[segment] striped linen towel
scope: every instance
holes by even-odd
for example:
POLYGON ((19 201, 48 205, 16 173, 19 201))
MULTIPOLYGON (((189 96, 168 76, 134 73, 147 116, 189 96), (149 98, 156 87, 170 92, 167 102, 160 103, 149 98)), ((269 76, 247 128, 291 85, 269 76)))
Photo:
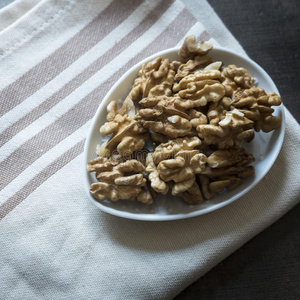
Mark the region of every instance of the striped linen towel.
POLYGON ((145 222, 122 219, 103 213, 91 204, 83 190, 82 165, 83 144, 93 116, 103 97, 120 76, 137 62, 155 52, 181 44, 186 35, 193 34, 200 38, 208 39, 215 45, 230 47, 234 50, 243 52, 241 47, 228 31, 205 0, 195 2, 188 0, 184 1, 189 9, 180 1, 164 0, 143 1, 137 0, 78 1, 74 0, 18 0, 0 11, 0 71, 1 75, 0 92, 0 134, 0 187, 0 299, 171 299, 183 289, 289 210, 299 201, 299 169, 296 164, 300 144, 299 125, 286 109, 286 135, 281 153, 272 169, 256 188, 237 201, 217 211, 195 218, 169 222, 145 222))

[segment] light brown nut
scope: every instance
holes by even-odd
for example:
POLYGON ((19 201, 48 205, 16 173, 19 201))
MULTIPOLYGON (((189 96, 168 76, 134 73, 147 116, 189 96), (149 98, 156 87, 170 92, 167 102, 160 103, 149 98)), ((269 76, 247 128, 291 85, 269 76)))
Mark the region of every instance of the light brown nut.
POLYGON ((229 186, 230 186, 231 182, 230 180, 213 180, 203 175, 199 175, 198 177, 198 181, 201 188, 201 190, 204 196, 207 200, 209 200, 213 199, 216 194, 221 192, 229 186))
POLYGON ((186 62, 191 59, 192 59, 197 55, 204 55, 208 53, 213 47, 211 43, 207 41, 201 41, 197 43, 194 35, 191 35, 186 37, 183 44, 178 53, 179 55, 180 61, 185 63, 186 62))
POLYGON ((214 102, 219 101, 225 94, 225 89, 223 85, 216 79, 220 77, 220 72, 216 70, 212 70, 210 71, 196 72, 185 77, 178 83, 173 86, 173 91, 178 93, 179 96, 183 99, 191 99, 194 103, 194 107, 205 106, 209 102, 213 101, 214 102))
POLYGON ((231 104, 230 100, 226 97, 223 97, 222 99, 216 102, 210 102, 208 106, 207 117, 209 121, 209 124, 213 125, 217 125, 221 120, 225 118, 226 115, 230 109, 230 104, 231 104))
POLYGON ((175 138, 185 136, 189 133, 192 128, 192 126, 188 120, 177 115, 173 116, 171 116, 166 119, 168 120, 162 121, 154 121, 156 120, 150 121, 145 121, 143 122, 143 126, 150 129, 155 132, 158 133, 165 135, 171 138, 175 138))
POLYGON ((169 189, 169 185, 162 180, 159 175, 159 173, 157 169, 157 167, 153 160, 152 153, 148 153, 146 160, 146 172, 149 173, 149 177, 148 178, 151 183, 151 187, 154 188, 152 189, 159 193, 165 194, 167 193, 169 189))
POLYGON ((281 103, 281 98, 277 94, 273 92, 267 93, 261 88, 256 87, 252 87, 249 89, 238 89, 234 92, 231 104, 231 108, 238 108, 246 117, 254 122, 254 127, 255 131, 260 131, 269 132, 281 126, 281 118, 272 115, 274 109, 270 106, 279 106, 281 103))
POLYGON ((137 201, 141 202, 145 204, 152 204, 153 202, 153 197, 151 193, 146 186, 145 188, 143 188, 141 192, 137 195, 137 201))
POLYGON ((145 130, 139 123, 136 119, 127 115, 123 115, 117 114, 112 121, 108 122, 101 126, 100 131, 101 135, 106 136, 112 134, 111 138, 104 144, 105 151, 102 151, 107 155, 112 153, 115 151, 124 156, 129 156, 133 152, 139 149, 143 148, 146 141, 149 137, 145 130))
POLYGON ((180 65, 175 76, 176 80, 179 81, 186 76, 190 74, 192 74, 198 71, 202 71, 209 65, 213 63, 213 61, 211 57, 207 55, 202 55, 204 56, 195 56, 194 59, 192 59, 183 64, 180 65))
POLYGON ((199 204, 203 202, 203 197, 200 189, 198 184, 195 181, 192 186, 187 190, 183 192, 178 194, 179 197, 183 198, 186 203, 191 204, 199 204))
POLYGON ((155 132, 150 129, 149 130, 150 137, 153 142, 155 146, 160 144, 162 143, 166 143, 169 141, 170 137, 167 136, 160 133, 155 132))
MULTIPOLYGON (((173 87, 173 92, 178 92, 182 90, 187 89, 189 85, 194 83, 197 82, 207 80, 212 80, 220 78, 221 74, 221 72, 217 70, 210 70, 208 71, 196 72, 192 74, 190 74, 184 77, 179 83, 175 83, 173 87)), ((216 82, 214 81, 210 83, 212 84, 216 82)))
POLYGON ((166 117, 176 115, 180 116, 184 118, 189 119, 189 115, 185 111, 192 107, 192 103, 186 103, 186 101, 178 97, 158 96, 155 97, 147 97, 141 100, 139 103, 141 105, 141 109, 139 110, 139 114, 142 115, 141 111, 146 108, 150 108, 150 110, 145 111, 145 115, 147 112, 150 117, 151 113, 152 110, 154 115, 155 114, 159 116, 164 115, 163 117, 166 117))
POLYGON ((169 60, 167 59, 162 60, 162 57, 158 57, 153 60, 144 64, 140 70, 138 78, 135 79, 133 86, 130 92, 127 97, 131 99, 132 101, 137 102, 141 98, 149 96, 153 96, 164 95, 171 96, 172 93, 171 89, 174 79, 175 72, 174 69, 174 65, 170 64, 169 60))
POLYGON ((254 160, 254 156, 251 154, 246 150, 242 148, 229 148, 231 149, 226 149, 214 151, 212 154, 208 156, 207 161, 209 167, 213 168, 217 168, 228 167, 234 165, 238 166, 252 163, 254 160))
MULTIPOLYGON (((188 141, 178 139, 177 144, 172 140, 165 144, 157 146, 154 152, 148 154, 146 162, 146 170, 149 174, 149 179, 151 183, 151 187, 156 191, 162 193, 167 193, 170 183, 172 186, 172 194, 176 196, 186 192, 185 197, 188 197, 188 192, 194 185, 196 179, 195 174, 201 173, 205 168, 207 159, 205 155, 199 152, 199 150, 193 150, 199 143, 199 139, 195 138, 192 138, 188 141), (190 148, 190 150, 183 150, 183 148, 190 148)), ((200 202, 199 196, 197 196, 197 201, 200 202)))
POLYGON ((212 199, 216 194, 222 192, 225 188, 229 191, 233 190, 238 186, 243 183, 243 179, 253 175, 255 170, 253 166, 247 166, 245 160, 243 166, 241 162, 233 165, 226 167, 213 168, 208 166, 206 168, 201 174, 196 175, 197 181, 200 187, 202 193, 204 197, 208 200, 212 199))
POLYGON ((90 187, 90 194, 97 200, 101 200, 110 199, 111 201, 126 200, 137 200, 148 204, 152 203, 153 199, 149 197, 149 194, 146 189, 146 179, 144 178, 142 173, 146 168, 138 161, 133 159, 129 160, 126 160, 120 156, 116 156, 114 157, 99 157, 93 160, 88 163, 88 172, 96 172, 96 179, 101 182, 93 183, 90 187))
POLYGON ((206 161, 206 156, 197 150, 182 150, 177 153, 174 158, 169 159, 161 161, 158 165, 157 168, 160 177, 163 181, 168 182, 172 181, 174 184, 172 188, 172 194, 177 195, 188 190, 194 184, 195 180, 195 174, 199 174, 205 169, 206 161))
POLYGON ((181 98, 186 99, 190 99, 194 100, 195 106, 196 107, 201 106, 205 106, 207 103, 212 101, 215 102, 221 99, 224 95, 225 94, 223 86, 219 83, 210 81, 206 80, 208 81, 198 82, 189 85, 186 90, 183 90, 178 93, 181 98))
POLYGON ((166 159, 173 158, 174 158, 177 153, 182 150, 193 150, 197 148, 201 145, 201 141, 199 137, 193 136, 195 137, 178 138, 170 141, 166 143, 162 143, 155 148, 155 150, 152 155, 155 164, 157 165, 162 161, 166 159))
POLYGON ((108 157, 98 157, 95 159, 88 162, 88 172, 96 172, 96 179, 106 182, 115 182, 115 178, 123 177, 123 174, 130 174, 130 175, 144 171, 144 167, 141 162, 133 159, 128 160, 120 155, 115 155, 108 157), (113 178, 113 181, 110 180, 113 178))
POLYGON ((227 113, 224 119, 223 119, 216 125, 206 124, 197 126, 197 129, 199 137, 204 140, 206 144, 211 145, 216 145, 219 149, 236 148, 241 147, 242 141, 250 142, 254 138, 253 123, 252 121, 248 119, 240 112, 236 109, 227 113))
POLYGON ((176 72, 177 72, 179 68, 182 64, 180 61, 177 61, 175 60, 170 63, 172 69, 176 72))
POLYGON ((226 96, 227 96, 231 97, 234 91, 239 87, 243 89, 247 89, 253 86, 254 82, 254 80, 252 77, 245 68, 239 68, 235 65, 229 65, 223 69, 221 75, 220 79, 226 91, 226 96))
POLYGON ((114 166, 116 166, 122 162, 126 161, 125 160, 121 155, 114 155, 109 158, 103 156, 99 156, 96 158, 88 162, 88 164, 87 168, 88 172, 96 172, 96 174, 98 174, 102 172, 111 171, 114 166))
POLYGON ((203 124, 207 124, 208 123, 207 116, 203 113, 194 109, 190 109, 189 112, 189 116, 191 117, 190 122, 192 126, 196 128, 198 126, 203 124))
POLYGON ((254 167, 252 166, 234 166, 219 168, 211 168, 208 165, 202 173, 204 175, 211 178, 216 178, 224 176, 233 175, 235 175, 239 177, 240 178, 245 178, 254 174, 254 167))
POLYGON ((147 97, 141 100, 140 104, 142 108, 139 111, 139 115, 141 118, 143 127, 148 128, 153 132, 167 136, 170 138, 176 138, 181 136, 185 136, 191 131, 192 127, 189 121, 190 117, 185 111, 190 107, 186 106, 183 100, 177 97, 158 96, 156 97, 147 97))
POLYGON ((93 197, 97 200, 103 200, 101 201, 108 199, 112 201, 125 200, 131 200, 131 201, 135 200, 137 196, 141 193, 142 190, 141 187, 135 186, 118 186, 111 184, 103 182, 98 182, 96 183, 92 183, 90 187, 90 192, 93 197))
POLYGON ((117 103, 116 101, 112 101, 108 104, 107 109, 107 121, 113 121, 113 120, 117 114, 124 116, 125 114, 129 116, 130 117, 134 116, 136 114, 136 110, 133 101, 129 98, 127 98, 123 101, 122 106, 118 111, 117 107, 117 103))

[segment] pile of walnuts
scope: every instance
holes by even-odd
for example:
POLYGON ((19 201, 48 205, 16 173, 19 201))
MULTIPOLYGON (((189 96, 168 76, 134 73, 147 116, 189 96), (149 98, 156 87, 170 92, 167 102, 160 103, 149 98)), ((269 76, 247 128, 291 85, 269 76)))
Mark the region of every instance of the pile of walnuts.
POLYGON ((270 107, 281 105, 281 98, 273 92, 267 92, 255 86, 253 78, 246 69, 232 65, 224 66, 222 62, 213 60, 208 54, 213 46, 208 42, 196 42, 194 36, 187 36, 179 52, 179 61, 171 61, 158 57, 144 64, 140 70, 128 95, 119 110, 116 101, 112 101, 107 108, 107 121, 100 129, 101 136, 110 136, 109 140, 96 149, 98 157, 88 163, 88 172, 95 172, 98 182, 91 184, 90 192, 95 199, 117 201, 123 199, 139 201, 146 204, 151 204, 157 193, 167 194, 170 190, 172 195, 182 197, 188 204, 197 204, 213 198, 215 194, 226 190, 232 190, 242 183, 244 179, 254 174, 254 168, 250 165, 255 158, 243 148, 243 142, 250 142, 254 137, 254 131, 269 132, 281 126, 281 118, 272 115, 274 109, 270 107), (145 149, 150 140, 153 149, 145 149), (147 157, 138 158, 142 150, 147 157))

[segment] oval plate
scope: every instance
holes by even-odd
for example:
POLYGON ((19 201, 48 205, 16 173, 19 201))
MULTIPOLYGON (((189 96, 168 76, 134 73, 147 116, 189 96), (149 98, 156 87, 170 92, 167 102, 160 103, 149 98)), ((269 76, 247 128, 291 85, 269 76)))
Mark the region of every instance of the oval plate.
MULTIPOLYGON (((149 221, 157 221, 176 220, 198 216, 218 209, 238 199, 252 189, 267 173, 274 163, 280 151, 284 138, 285 124, 284 109, 282 104, 278 107, 274 107, 275 111, 273 115, 281 117, 282 121, 281 127, 269 133, 255 133, 255 137, 250 144, 245 144, 245 148, 254 155, 256 161, 252 164, 255 168, 255 175, 245 180, 244 183, 232 191, 218 194, 212 199, 197 205, 190 205, 184 202, 181 198, 175 197, 170 194, 164 195, 158 195, 155 199, 153 204, 147 205, 135 201, 123 200, 116 202, 111 202, 109 199, 102 202, 98 202, 89 194, 89 188, 92 183, 97 181, 94 175, 87 172, 87 163, 96 157, 95 150, 103 138, 99 132, 99 128, 106 122, 106 107, 110 101, 119 99, 124 100, 128 94, 142 64, 159 56, 173 60, 178 60, 178 48, 171 48, 155 54, 149 57, 137 64, 128 71, 118 80, 107 94, 101 103, 94 117, 85 143, 84 152, 84 183, 86 192, 92 203, 102 210, 110 214, 125 218, 149 221)), ((208 54, 215 60, 222 61, 225 65, 234 64, 240 67, 245 67, 254 78, 258 87, 264 88, 266 92, 272 92, 279 93, 274 83, 267 73, 257 64, 245 56, 236 53, 230 50, 218 47, 214 47, 208 54)))

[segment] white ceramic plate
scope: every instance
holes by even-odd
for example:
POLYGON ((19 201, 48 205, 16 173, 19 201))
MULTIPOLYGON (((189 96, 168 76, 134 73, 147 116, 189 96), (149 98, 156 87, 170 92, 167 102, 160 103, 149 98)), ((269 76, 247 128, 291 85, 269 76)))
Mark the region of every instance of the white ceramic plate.
MULTIPOLYGON (((275 161, 281 148, 284 136, 285 124, 284 111, 283 106, 275 107, 274 115, 282 117, 282 126, 278 129, 269 133, 255 133, 255 138, 251 143, 245 144, 245 148, 254 155, 256 160, 253 164, 255 168, 255 175, 246 179, 244 183, 234 190, 217 195, 213 200, 206 201, 197 205, 188 205, 182 199, 169 195, 159 195, 151 205, 145 205, 136 201, 132 202, 126 200, 115 202, 108 201, 98 202, 90 195, 89 190, 90 184, 96 181, 94 174, 89 174, 86 167, 88 162, 96 157, 95 152, 95 148, 99 144, 103 137, 99 134, 99 129, 106 121, 106 108, 109 102, 113 100, 124 99, 128 94, 142 64, 159 56, 173 60, 178 60, 178 48, 173 48, 155 54, 140 62, 123 75, 115 84, 108 93, 101 103, 94 117, 85 143, 84 154, 84 177, 85 189, 88 196, 92 203, 102 210, 113 215, 126 218, 139 220, 156 221, 175 220, 193 217, 207 213, 220 208, 236 200, 249 191, 265 176, 275 161)), ((280 95, 274 83, 267 73, 257 64, 248 58, 224 48, 215 47, 209 54, 214 60, 222 61, 225 65, 234 64, 240 67, 245 67, 258 83, 258 86, 263 88, 267 92, 275 92, 280 95)))

